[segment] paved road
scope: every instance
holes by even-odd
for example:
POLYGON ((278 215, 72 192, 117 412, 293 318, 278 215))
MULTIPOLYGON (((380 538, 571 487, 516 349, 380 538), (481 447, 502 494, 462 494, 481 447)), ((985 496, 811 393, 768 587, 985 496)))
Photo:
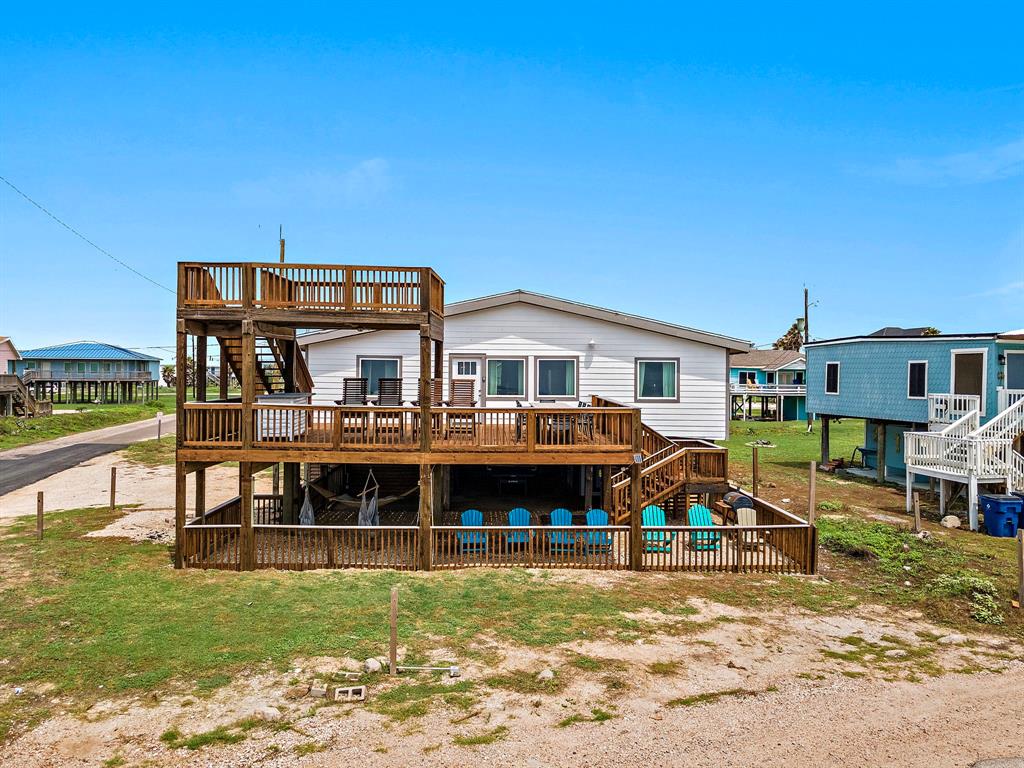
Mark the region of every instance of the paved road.
MULTIPOLYGON (((121 449, 133 443, 155 438, 157 434, 157 423, 155 419, 121 425, 85 432, 0 452, 0 496, 38 481, 100 455, 121 449)), ((162 420, 161 435, 171 435, 175 431, 175 416, 165 416, 162 420)))

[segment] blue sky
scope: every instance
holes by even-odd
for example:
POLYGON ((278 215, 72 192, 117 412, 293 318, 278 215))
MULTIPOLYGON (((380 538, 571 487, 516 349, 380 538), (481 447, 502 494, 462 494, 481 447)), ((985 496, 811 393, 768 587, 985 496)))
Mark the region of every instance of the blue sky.
MULTIPOLYGON (((450 300, 522 287, 767 343, 781 335, 801 310, 803 284, 813 293, 812 334, 819 338, 867 332, 884 325, 933 325, 949 333, 1024 327, 1024 60, 1018 35, 1024 21, 1021 5, 836 9, 723 5, 721 10, 632 5, 615 13, 594 8, 517 4, 497 13, 478 6, 322 12, 297 4, 212 10, 185 3, 170 11, 49 6, 37 16, 9 7, 0 36, 0 173, 104 248, 164 285, 173 286, 176 260, 275 260, 278 225, 283 223, 291 261, 432 265, 446 278, 450 300)), ((173 343, 173 297, 111 262, 0 184, 0 332, 25 347, 89 337, 139 348, 173 343)))

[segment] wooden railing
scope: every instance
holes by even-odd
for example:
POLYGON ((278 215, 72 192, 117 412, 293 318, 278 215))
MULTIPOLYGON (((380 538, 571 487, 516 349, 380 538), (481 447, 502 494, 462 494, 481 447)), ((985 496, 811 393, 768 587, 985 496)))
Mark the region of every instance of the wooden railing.
POLYGON ((210 525, 190 525, 183 528, 178 545, 181 553, 182 563, 185 568, 219 569, 224 570, 238 570, 240 566, 241 525, 210 525))
POLYGON ((249 308, 391 313, 427 312, 443 316, 444 300, 444 283, 431 269, 419 267, 386 267, 277 263, 179 263, 179 308, 249 308))
POLYGON ((437 569, 475 567, 511 567, 570 568, 600 570, 619 570, 629 568, 629 528, 624 526, 491 526, 477 527, 455 526, 437 526, 432 529, 432 567, 437 569))
POLYGON ((280 523, 283 506, 283 498, 281 495, 265 494, 254 494, 253 498, 252 515, 254 525, 272 525, 280 523))
MULTIPOLYGON (((656 461, 642 464, 640 476, 640 498, 642 507, 656 502, 674 494, 688 484, 726 483, 728 476, 728 450, 720 447, 690 447, 682 445, 673 452, 663 451, 656 461)), ((616 523, 628 519, 631 507, 630 477, 625 473, 619 473, 612 478, 612 504, 616 523)))
POLYGON ((810 573, 808 557, 812 547, 813 530, 808 524, 786 524, 780 525, 737 526, 731 525, 705 527, 685 526, 643 527, 643 569, 655 571, 724 572, 796 574, 810 573))
POLYGON ((326 568, 352 568, 414 570, 419 567, 418 543, 418 528, 414 526, 313 526, 255 525, 255 567, 291 570, 304 570, 326 568))
MULTIPOLYGON (((431 449, 441 451, 553 451, 620 452, 632 450, 632 410, 620 408, 431 408, 431 449)), ((253 405, 252 447, 339 450, 417 450, 420 446, 420 409, 409 407, 286 405, 259 403, 253 405)), ((243 405, 238 403, 186 403, 182 440, 185 447, 241 447, 243 405)))
POLYGON ((240 525, 241 496, 236 496, 211 508, 201 515, 198 515, 186 525, 190 526, 215 525, 240 525))
POLYGON ((242 404, 236 403, 185 403, 184 408, 185 424, 178 427, 182 430, 182 445, 186 447, 241 447, 242 404))

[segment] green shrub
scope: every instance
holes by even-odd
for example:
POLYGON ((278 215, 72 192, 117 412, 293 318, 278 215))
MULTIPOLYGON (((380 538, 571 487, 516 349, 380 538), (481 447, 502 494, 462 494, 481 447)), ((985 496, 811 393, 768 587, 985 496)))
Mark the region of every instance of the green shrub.
POLYGON ((941 596, 966 598, 970 603, 972 619, 984 624, 999 625, 1005 621, 1000 611, 997 600, 997 588, 991 580, 977 573, 969 571, 961 571, 953 574, 945 574, 937 578, 932 585, 932 591, 941 596))

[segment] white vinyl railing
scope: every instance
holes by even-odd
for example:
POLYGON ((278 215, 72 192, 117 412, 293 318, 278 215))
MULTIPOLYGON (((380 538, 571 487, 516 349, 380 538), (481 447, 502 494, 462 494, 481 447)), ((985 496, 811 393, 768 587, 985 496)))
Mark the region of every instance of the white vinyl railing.
POLYGON ((1008 480, 1008 491, 1019 491, 1024 490, 1024 455, 1015 451, 1011 451, 1011 469, 1008 480))
POLYGON ((980 397, 975 395, 968 395, 941 393, 928 394, 928 419, 930 430, 939 430, 945 425, 953 424, 972 412, 980 412, 980 397))
POLYGON ((1000 413, 1018 402, 1024 400, 1024 389, 1013 389, 999 388, 997 392, 998 398, 998 409, 1000 413))
POLYGON ((971 437, 982 438, 1015 438, 1024 432, 1024 398, 1017 400, 1011 405, 1004 409, 993 419, 971 432, 971 437))
POLYGON ((806 385, 798 384, 769 384, 743 383, 733 382, 729 385, 731 394, 736 395, 769 396, 778 395, 789 396, 806 395, 806 385))

